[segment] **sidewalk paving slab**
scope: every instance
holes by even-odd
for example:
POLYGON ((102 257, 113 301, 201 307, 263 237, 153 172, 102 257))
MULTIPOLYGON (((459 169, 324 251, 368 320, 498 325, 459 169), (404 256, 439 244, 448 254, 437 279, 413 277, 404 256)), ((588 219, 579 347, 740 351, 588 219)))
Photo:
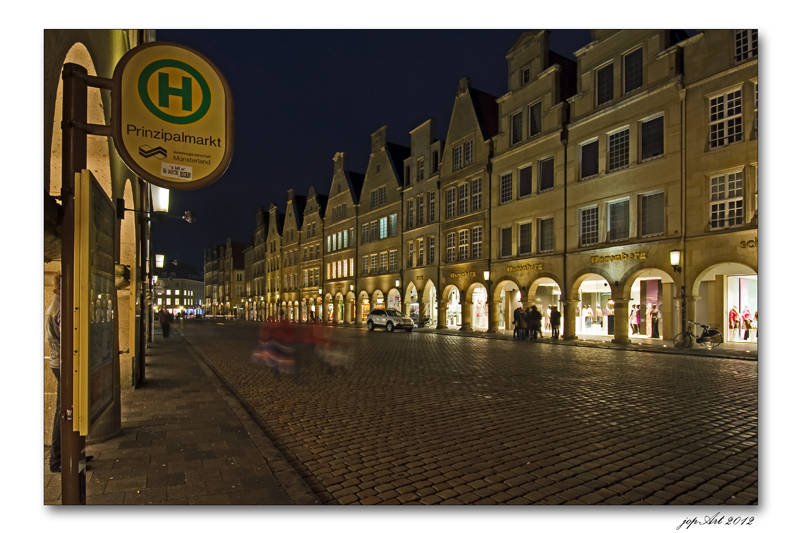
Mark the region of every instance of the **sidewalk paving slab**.
MULTIPOLYGON (((140 387, 123 389, 121 394, 122 434, 102 442, 87 441, 87 454, 95 457, 86 476, 86 504, 258 505, 321 504, 315 494, 216 375, 175 328, 169 339, 162 339, 157 329, 155 341, 147 345, 146 379, 140 387)), ((61 505, 61 474, 48 471, 49 446, 45 446, 44 463, 44 504, 61 505)))

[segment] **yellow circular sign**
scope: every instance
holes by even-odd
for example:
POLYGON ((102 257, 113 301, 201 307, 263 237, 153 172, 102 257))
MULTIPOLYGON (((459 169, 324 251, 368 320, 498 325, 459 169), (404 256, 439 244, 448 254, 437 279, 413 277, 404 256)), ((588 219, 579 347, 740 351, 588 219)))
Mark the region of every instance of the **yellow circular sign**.
POLYGON ((142 178, 161 187, 182 190, 192 190, 208 185, 221 176, 229 166, 233 151, 233 102, 227 82, 213 63, 203 55, 178 43, 152 42, 136 47, 124 56, 114 70, 112 96, 112 128, 115 144, 121 157, 131 170, 142 178))

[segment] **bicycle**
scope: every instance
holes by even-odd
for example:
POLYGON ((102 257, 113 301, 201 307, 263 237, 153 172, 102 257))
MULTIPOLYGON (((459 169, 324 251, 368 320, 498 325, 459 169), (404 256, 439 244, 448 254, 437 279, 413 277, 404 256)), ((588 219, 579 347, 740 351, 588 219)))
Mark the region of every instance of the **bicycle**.
POLYGON ((691 321, 687 321, 687 330, 679 333, 674 337, 673 342, 675 348, 689 348, 693 341, 699 344, 704 344, 709 343, 712 349, 723 342, 723 338, 720 332, 715 329, 711 329, 709 325, 699 324, 691 321), (703 332, 699 337, 692 332, 692 325, 703 327, 703 332))

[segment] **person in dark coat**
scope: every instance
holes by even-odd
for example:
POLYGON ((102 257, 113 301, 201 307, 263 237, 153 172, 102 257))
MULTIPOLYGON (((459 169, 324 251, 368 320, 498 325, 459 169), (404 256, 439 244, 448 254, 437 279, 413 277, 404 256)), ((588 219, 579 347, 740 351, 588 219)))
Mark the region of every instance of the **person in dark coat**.
POLYGON ((552 337, 557 340, 560 338, 560 334, 561 312, 555 306, 551 314, 551 319, 552 337))
POLYGON ((513 321, 514 326, 513 337, 515 340, 519 340, 519 333, 521 317, 521 307, 515 308, 513 316, 514 316, 513 321))
POLYGON ((537 306, 533 306, 531 309, 531 318, 529 326, 531 330, 531 340, 535 341, 538 335, 539 337, 543 337, 542 333, 541 328, 542 315, 537 306))

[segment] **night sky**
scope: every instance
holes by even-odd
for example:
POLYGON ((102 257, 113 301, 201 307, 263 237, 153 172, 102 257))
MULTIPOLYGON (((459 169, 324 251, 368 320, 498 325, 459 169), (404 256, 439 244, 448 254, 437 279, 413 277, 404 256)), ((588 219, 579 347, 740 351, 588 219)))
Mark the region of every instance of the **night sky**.
MULTIPOLYGON (((226 238, 247 243, 254 235, 256 208, 274 203, 285 212, 288 189, 294 188, 297 194, 305 195, 312 185, 318 193, 328 195, 333 174, 333 156, 338 151, 346 152, 349 170, 364 173, 368 163, 371 134, 383 125, 388 125, 388 141, 409 146, 409 132, 429 118, 436 119, 435 137, 445 139, 459 79, 469 76, 472 86, 500 98, 507 92, 507 54, 524 30, 157 30, 156 39, 184 44, 207 56, 220 69, 230 85, 235 105, 235 146, 232 162, 226 173, 213 184, 193 192, 170 192, 170 213, 176 215, 190 209, 198 221, 190 225, 181 220, 170 219, 152 224, 155 253, 164 254, 167 260, 188 263, 203 271, 203 250, 225 242, 226 238)), ((552 30, 550 37, 550 49, 568 58, 591 40, 589 30, 552 30)))

